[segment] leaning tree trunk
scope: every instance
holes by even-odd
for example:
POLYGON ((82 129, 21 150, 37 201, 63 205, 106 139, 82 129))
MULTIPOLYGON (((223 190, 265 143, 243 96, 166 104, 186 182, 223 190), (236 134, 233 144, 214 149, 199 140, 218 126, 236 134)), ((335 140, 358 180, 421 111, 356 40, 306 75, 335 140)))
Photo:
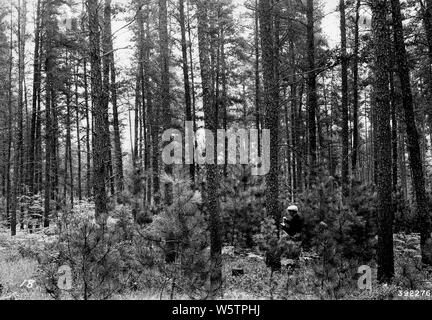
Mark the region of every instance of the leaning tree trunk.
POLYGON ((401 8, 399 0, 391 0, 393 20, 393 26, 395 46, 395 54, 398 66, 397 71, 401 82, 402 100, 405 118, 405 125, 407 134, 409 158, 412 174, 412 181, 417 207, 417 211, 420 218, 420 224, 422 259, 424 264, 432 265, 431 220, 428 207, 425 186, 425 179, 422 162, 422 158, 418 133, 415 121, 414 106, 410 78, 407 54, 404 41, 403 24, 402 19, 401 8))

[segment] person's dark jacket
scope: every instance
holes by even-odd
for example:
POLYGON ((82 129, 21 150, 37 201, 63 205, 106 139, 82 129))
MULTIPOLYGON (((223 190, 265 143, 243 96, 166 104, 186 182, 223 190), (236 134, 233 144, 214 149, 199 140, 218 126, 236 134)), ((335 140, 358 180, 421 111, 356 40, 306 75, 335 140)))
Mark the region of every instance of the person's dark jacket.
POLYGON ((291 221, 285 223, 285 224, 282 228, 289 236, 293 237, 302 233, 303 229, 303 220, 300 216, 299 214, 294 214, 292 217, 291 221))

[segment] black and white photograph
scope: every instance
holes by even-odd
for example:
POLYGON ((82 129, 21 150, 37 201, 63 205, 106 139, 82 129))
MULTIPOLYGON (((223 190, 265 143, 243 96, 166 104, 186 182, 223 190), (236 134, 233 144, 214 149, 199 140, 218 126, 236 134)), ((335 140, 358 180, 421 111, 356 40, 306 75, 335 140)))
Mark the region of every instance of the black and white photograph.
POLYGON ((256 319, 276 319, 268 312, 289 309, 290 302, 343 301, 432 301, 432 0, 0 0, 0 305, 22 301, 96 301, 158 303, 159 318, 222 319, 227 316, 256 319))

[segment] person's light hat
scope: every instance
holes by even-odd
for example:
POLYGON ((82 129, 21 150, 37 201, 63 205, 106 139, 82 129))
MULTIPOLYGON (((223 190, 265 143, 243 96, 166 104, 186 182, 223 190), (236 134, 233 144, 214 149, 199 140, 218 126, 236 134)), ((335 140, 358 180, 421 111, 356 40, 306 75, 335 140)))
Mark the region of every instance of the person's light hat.
POLYGON ((298 212, 299 210, 297 206, 293 205, 292 205, 288 207, 287 210, 288 211, 293 211, 298 212))

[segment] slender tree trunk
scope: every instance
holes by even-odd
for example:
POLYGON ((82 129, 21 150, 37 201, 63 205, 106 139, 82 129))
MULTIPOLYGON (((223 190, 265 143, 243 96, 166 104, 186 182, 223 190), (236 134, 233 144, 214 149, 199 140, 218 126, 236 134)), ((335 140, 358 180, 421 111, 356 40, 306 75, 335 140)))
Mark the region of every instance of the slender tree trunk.
POLYGON ((82 167, 82 163, 81 140, 81 135, 80 131, 81 115, 79 102, 78 81, 78 65, 75 69, 76 76, 75 77, 75 101, 76 121, 77 149, 77 158, 78 163, 77 178, 77 190, 78 200, 82 202, 82 172, 81 174, 82 167))
POLYGON ((103 107, 104 105, 105 130, 108 135, 105 141, 106 145, 105 147, 106 163, 106 176, 111 195, 115 194, 114 182, 113 165, 111 149, 110 124, 109 119, 109 105, 111 89, 110 80, 110 74, 111 60, 110 62, 111 52, 111 0, 104 0, 104 8, 102 42, 102 50, 103 54, 102 61, 102 71, 103 75, 102 80, 102 94, 101 92, 103 107))
POLYGON ((51 200, 54 195, 52 173, 53 175, 53 162, 54 156, 53 152, 55 147, 53 145, 53 123, 52 106, 54 98, 54 80, 53 78, 55 66, 54 53, 52 41, 53 37, 53 25, 52 18, 50 15, 47 22, 47 27, 45 43, 46 58, 45 61, 46 78, 45 95, 45 171, 45 180, 44 219, 44 227, 49 227, 51 207, 51 200))
MULTIPOLYGON (((393 192, 396 192, 398 188, 398 133, 397 110, 397 102, 395 89, 394 76, 393 67, 389 74, 390 87, 391 107, 391 113, 392 135, 392 180, 393 192)), ((394 60, 393 58, 394 56, 392 52, 392 63, 394 60)))
POLYGON ((255 33, 254 37, 255 57, 254 65, 255 69, 255 125, 258 132, 258 157, 261 157, 261 108, 260 104, 261 94, 261 90, 260 67, 260 48, 259 44, 260 40, 259 33, 260 33, 259 18, 259 0, 255 0, 255 33))
POLYGON ((25 63, 24 59, 25 53, 25 33, 26 17, 25 19, 26 11, 26 0, 21 5, 21 0, 19 0, 18 3, 18 75, 18 103, 17 120, 14 150, 14 168, 12 201, 11 224, 11 235, 16 236, 16 231, 18 203, 18 197, 22 191, 22 187, 21 185, 23 177, 22 173, 23 159, 24 154, 23 149, 23 119, 24 97, 24 90, 23 86, 25 73, 25 63))
MULTIPOLYGON (((172 118, 170 106, 170 69, 169 46, 168 23, 167 0, 159 0, 159 26, 160 48, 161 82, 161 95, 160 104, 161 102, 160 110, 163 110, 164 117, 163 118, 163 125, 165 131, 171 128, 171 118, 172 118)), ((171 182, 165 182, 164 190, 165 194, 165 203, 169 205, 172 204, 173 198, 173 186, 171 182)), ((165 165, 165 173, 169 176, 173 175, 173 165, 165 165)))
POLYGON ((354 42, 353 65, 353 129, 353 141, 352 164, 352 172, 354 177, 356 177, 358 172, 357 172, 359 157, 359 152, 360 148, 359 143, 359 103, 359 90, 358 86, 359 76, 359 48, 360 44, 359 35, 359 28, 360 14, 361 0, 357 0, 356 5, 356 10, 354 32, 354 42))
POLYGON ((292 171, 293 189, 294 199, 297 194, 297 182, 297 161, 298 157, 297 154, 298 150, 297 137, 297 128, 299 124, 297 120, 297 85, 296 66, 296 62, 294 41, 290 39, 289 47, 290 45, 290 61, 292 73, 292 82, 290 87, 291 101, 291 145, 293 149, 292 152, 292 171))
POLYGON ((402 190, 404 195, 404 199, 408 199, 408 190, 407 179, 406 160, 405 137, 404 130, 401 125, 399 126, 398 127, 398 146, 399 144, 398 153, 398 159, 400 175, 401 183, 402 190))
POLYGON ((292 162, 291 151, 292 149, 290 133, 290 121, 291 117, 289 107, 289 103, 287 89, 285 86, 283 95, 284 105, 284 114, 285 130, 286 150, 285 154, 286 158, 286 173, 285 171, 286 179, 286 186, 291 197, 291 200, 293 197, 292 173, 292 162))
MULTIPOLYGON (((187 25, 188 39, 189 63, 190 67, 192 98, 192 107, 193 129, 195 133, 197 131, 196 108, 196 98, 194 68, 194 61, 193 56, 192 41, 190 21, 190 17, 189 13, 190 11, 189 0, 186 0, 187 8, 186 6, 187 16, 187 25)), ((199 167, 195 165, 195 175, 197 175, 199 171, 199 167)), ((195 142, 195 149, 199 145, 195 142)))
MULTIPOLYGON (((227 85, 227 67, 226 63, 225 42, 225 33, 223 25, 220 31, 220 44, 221 76, 222 92, 221 94, 220 105, 223 112, 223 128, 227 133, 228 127, 228 108, 227 85)), ((226 139, 225 152, 225 159, 228 159, 228 139, 226 139)), ((225 161, 224 168, 224 177, 228 176, 227 167, 228 169, 227 161, 225 161)))
MULTIPOLYGON (((10 41, 9 63, 8 92, 8 131, 7 154, 6 181, 6 216, 9 220, 10 226, 12 226, 12 222, 16 224, 16 219, 12 221, 14 217, 11 214, 11 205, 12 191, 10 171, 11 171, 12 150, 13 130, 13 111, 12 107, 13 91, 12 75, 13 67, 13 30, 12 26, 13 16, 11 13, 10 41)), ((12 2, 11 4, 11 10, 12 8, 12 2)))
POLYGON ((342 187, 344 196, 347 197, 349 194, 349 122, 348 99, 348 70, 347 47, 346 25, 345 6, 345 0, 340 0, 339 4, 340 14, 341 47, 342 63, 342 72, 341 76, 342 80, 342 162, 342 187))
MULTIPOLYGON (((145 136, 147 139, 146 129, 146 123, 145 118, 140 121, 140 109, 145 110, 146 100, 145 102, 146 94, 146 90, 144 76, 144 64, 145 54, 144 50, 145 44, 145 36, 144 27, 143 10, 141 5, 138 5, 137 14, 138 38, 138 69, 135 90, 134 130, 134 138, 132 155, 134 171, 133 184, 133 194, 135 198, 134 207, 134 217, 137 218, 137 213, 139 209, 139 203, 138 198, 142 192, 141 183, 141 162, 139 158, 139 134, 143 129, 145 132, 145 136)), ((146 139, 145 144, 145 171, 149 170, 148 160, 149 152, 146 139)), ((146 196, 145 193, 143 199, 145 204, 147 203, 146 196)))
POLYGON ((296 131, 295 138, 296 136, 297 155, 296 164, 297 162, 297 184, 298 186, 297 191, 299 194, 303 192, 304 188, 304 168, 304 160, 303 155, 308 154, 301 152, 308 147, 306 147, 306 143, 302 143, 305 137, 305 130, 303 113, 302 108, 303 110, 303 104, 304 84, 302 81, 299 92, 298 109, 296 112, 298 112, 297 119, 296 131))
MULTIPOLYGON (((429 67, 429 77, 428 81, 429 91, 429 98, 432 97, 432 0, 426 0, 420 1, 422 12, 423 18, 423 22, 426 35, 428 51, 429 67)), ((432 112, 429 112, 429 127, 432 132, 432 112)))
POLYGON ((37 145, 36 137, 37 133, 38 104, 40 98, 41 74, 40 49, 40 22, 41 0, 38 0, 37 5, 36 17, 35 22, 35 40, 33 74, 33 82, 32 105, 32 109, 30 139, 29 148, 28 152, 29 156, 28 173, 27 172, 28 179, 27 183, 32 194, 37 193, 35 189, 35 173, 37 145))
MULTIPOLYGON (((67 190, 69 186, 70 192, 70 202, 73 206, 73 180, 72 163, 71 140, 71 101, 70 96, 71 90, 70 81, 68 78, 66 88, 66 125, 66 138, 65 155, 64 159, 65 163, 64 170, 64 200, 67 204, 67 190), (70 182, 68 178, 70 172, 70 182)), ((66 52, 66 57, 65 62, 67 68, 69 65, 68 52, 66 52)))
POLYGON ((90 127, 91 129, 90 116, 91 112, 89 102, 87 70, 87 61, 84 57, 83 61, 84 93, 85 106, 86 128, 86 194, 89 199, 92 195, 92 187, 91 172, 92 174, 91 159, 92 152, 91 145, 91 138, 90 127))
POLYGON ((107 51, 108 66, 110 75, 110 85, 111 99, 113 114, 114 148, 114 169, 115 177, 114 179, 117 193, 121 193, 124 188, 123 165, 123 160, 121 144, 121 133, 119 116, 117 91, 116 74, 112 36, 111 19, 111 0, 106 0, 106 7, 104 19, 105 19, 105 29, 108 53, 107 51))
POLYGON ((159 131, 159 127, 155 126, 154 118, 158 119, 155 113, 159 109, 153 107, 153 93, 150 78, 150 52, 151 38, 149 20, 149 9, 147 9, 145 19, 145 31, 143 28, 143 39, 146 39, 143 43, 143 53, 144 61, 143 68, 144 72, 143 76, 144 78, 142 86, 142 105, 146 107, 146 113, 145 122, 148 124, 146 130, 146 171, 152 169, 152 178, 149 177, 147 183, 147 198, 150 203, 152 200, 152 194, 155 203, 159 203, 159 168, 158 155, 154 153, 158 151, 158 146, 159 142, 158 137, 159 131))
POLYGON ((315 183, 316 175, 317 144, 316 129, 317 92, 315 58, 315 42, 314 25, 315 27, 314 18, 314 0, 307 0, 307 51, 308 71, 307 75, 308 101, 307 105, 308 109, 309 144, 309 168, 310 166, 309 183, 310 186, 315 183))
POLYGON ((160 111, 159 104, 153 104, 153 96, 151 84, 150 67, 150 53, 151 35, 149 13, 149 4, 148 6, 145 19, 146 23, 146 44, 144 68, 145 78, 145 86, 147 89, 147 108, 150 120, 152 152, 152 181, 153 197, 155 205, 159 205, 161 197, 160 192, 160 170, 159 165, 160 149, 159 151, 160 139, 159 135, 160 127, 160 111))

